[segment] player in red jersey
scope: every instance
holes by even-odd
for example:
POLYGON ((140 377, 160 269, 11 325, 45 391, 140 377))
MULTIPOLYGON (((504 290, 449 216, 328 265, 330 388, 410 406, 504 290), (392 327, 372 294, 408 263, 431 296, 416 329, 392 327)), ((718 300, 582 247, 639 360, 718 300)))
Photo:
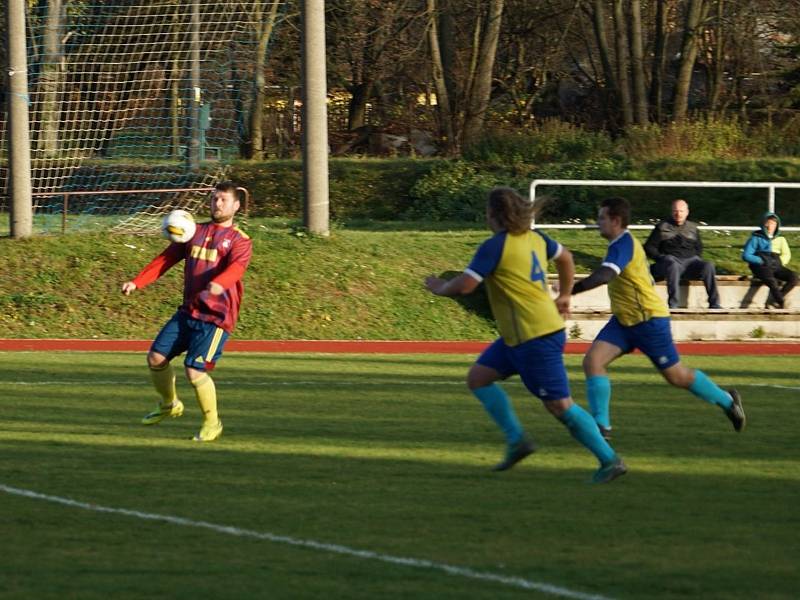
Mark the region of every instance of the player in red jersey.
POLYGON ((230 182, 217 183, 210 197, 211 222, 199 224, 192 239, 185 243, 172 243, 154 259, 132 280, 122 284, 122 292, 126 295, 155 281, 178 262, 185 259, 183 303, 158 334, 146 356, 154 385, 161 398, 155 411, 147 414, 141 421, 146 425, 156 424, 168 417, 182 416, 184 408, 176 393, 175 376, 170 361, 186 351, 185 373, 195 392, 204 417, 201 429, 192 439, 201 442, 213 441, 221 435, 224 426, 218 416, 215 384, 209 374, 222 353, 225 342, 236 324, 243 292, 242 278, 252 255, 252 240, 234 225, 234 217, 240 206, 236 185, 230 182))

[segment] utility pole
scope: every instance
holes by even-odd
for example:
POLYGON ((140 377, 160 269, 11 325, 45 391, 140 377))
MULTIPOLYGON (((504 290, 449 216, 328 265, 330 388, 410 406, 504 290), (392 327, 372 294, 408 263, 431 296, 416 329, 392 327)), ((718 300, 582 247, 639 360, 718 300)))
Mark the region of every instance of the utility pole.
POLYGON ((329 235, 329 202, 328 157, 326 64, 324 0, 302 0, 302 71, 303 87, 302 110, 303 171, 304 191, 304 224, 310 232, 325 236, 329 235))
POLYGON ((29 106, 26 45, 25 0, 8 0, 7 4, 8 106, 8 136, 9 190, 11 214, 10 227, 11 236, 18 239, 32 236, 32 213, 31 156, 29 125, 29 106))

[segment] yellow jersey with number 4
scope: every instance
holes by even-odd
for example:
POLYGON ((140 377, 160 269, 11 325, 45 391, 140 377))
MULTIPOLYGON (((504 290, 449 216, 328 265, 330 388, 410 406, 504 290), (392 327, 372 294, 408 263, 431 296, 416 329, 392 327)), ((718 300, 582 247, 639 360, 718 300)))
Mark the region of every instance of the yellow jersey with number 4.
POLYGON ((534 338, 540 337, 563 329, 565 325, 549 292, 547 281, 547 263, 561 254, 562 246, 539 231, 529 231, 519 234, 512 234, 502 231, 487 240, 480 246, 465 272, 479 281, 485 281, 489 300, 498 330, 507 346, 515 346, 534 338))

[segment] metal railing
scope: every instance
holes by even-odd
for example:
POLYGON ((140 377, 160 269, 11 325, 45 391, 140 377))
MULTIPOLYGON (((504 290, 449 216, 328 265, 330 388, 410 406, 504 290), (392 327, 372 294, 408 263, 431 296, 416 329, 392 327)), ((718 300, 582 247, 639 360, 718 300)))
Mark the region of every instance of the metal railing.
MULTIPOLYGON (((536 202, 537 186, 570 186, 621 187, 669 187, 684 188, 688 187, 703 188, 734 188, 767 189, 767 210, 774 212, 776 203, 775 196, 775 189, 788 188, 800 189, 800 183, 758 182, 719 182, 697 181, 643 181, 621 180, 582 180, 560 179, 536 179, 531 182, 529 196, 532 203, 536 202)), ((755 224, 748 226, 708 225, 701 225, 700 229, 716 230, 749 231, 754 230, 755 224)), ((565 224, 540 224, 539 228, 562 229, 578 229, 597 228, 592 224, 565 224)), ((651 229, 654 224, 629 225, 628 229, 651 229)), ((800 231, 800 227, 786 227, 782 226, 780 231, 800 231)))

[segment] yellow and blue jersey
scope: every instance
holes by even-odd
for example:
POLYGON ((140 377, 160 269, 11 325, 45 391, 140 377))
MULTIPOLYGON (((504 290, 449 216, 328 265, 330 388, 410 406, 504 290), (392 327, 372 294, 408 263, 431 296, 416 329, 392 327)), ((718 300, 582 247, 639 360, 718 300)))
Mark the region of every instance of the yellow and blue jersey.
POLYGON ((640 242, 633 237, 627 230, 610 242, 601 266, 610 267, 618 275, 608 283, 608 289, 612 313, 622 325, 629 327, 656 317, 669 317, 669 311, 665 303, 657 294, 643 247, 640 242))
POLYGON ((553 333, 564 328, 564 323, 549 292, 547 282, 547 262, 559 256, 562 250, 561 245, 538 231, 529 231, 519 234, 512 234, 502 231, 485 241, 479 248, 465 271, 469 275, 479 281, 485 281, 489 301, 501 336, 508 346, 516 346, 529 340, 553 333))

